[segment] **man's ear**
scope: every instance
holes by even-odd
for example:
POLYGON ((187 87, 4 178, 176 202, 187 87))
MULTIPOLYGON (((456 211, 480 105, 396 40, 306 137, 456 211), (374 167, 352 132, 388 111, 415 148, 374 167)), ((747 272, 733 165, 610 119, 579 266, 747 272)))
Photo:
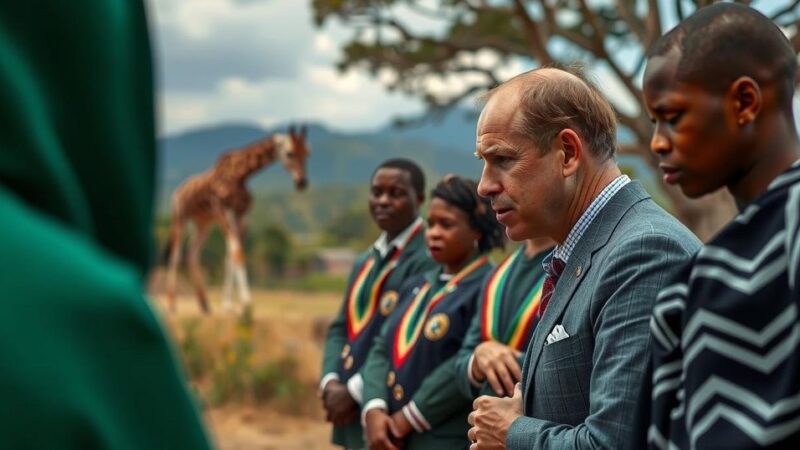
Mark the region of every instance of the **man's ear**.
POLYGON ((554 141, 557 150, 563 152, 563 158, 561 162, 562 168, 562 174, 565 178, 574 174, 577 170, 581 163, 581 159, 583 156, 583 144, 577 133, 571 129, 565 128, 558 133, 554 141))
POLYGON ((736 122, 740 127, 753 122, 759 113, 762 105, 762 96, 760 87, 756 81, 749 77, 743 76, 733 82, 729 91, 733 99, 734 115, 736 122))

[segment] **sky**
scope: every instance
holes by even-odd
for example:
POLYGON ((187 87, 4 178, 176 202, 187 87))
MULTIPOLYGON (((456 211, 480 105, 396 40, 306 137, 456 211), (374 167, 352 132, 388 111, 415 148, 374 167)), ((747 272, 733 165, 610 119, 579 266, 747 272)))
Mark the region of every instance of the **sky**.
MULTIPOLYGON (((166 136, 196 128, 227 123, 252 123, 265 127, 292 122, 314 121, 340 131, 366 131, 386 126, 394 117, 420 114, 424 109, 423 102, 400 93, 389 93, 378 80, 362 72, 352 71, 340 74, 334 66, 340 58, 339 47, 352 33, 332 20, 320 29, 313 24, 310 0, 149 0, 158 91, 159 135, 166 136)), ((624 112, 635 112, 639 106, 603 67, 595 67, 595 79, 613 103, 624 112)), ((508 77, 533 67, 522 61, 515 61, 504 71, 508 77)), ((437 24, 417 18, 412 22, 418 30, 435 31, 437 24)), ((665 13, 665 30, 676 22, 672 8, 661 8, 665 13)), ((762 0, 753 3, 776 7, 785 0, 762 0)), ((431 80, 443 90, 453 81, 431 80)), ((638 61, 638 55, 632 54, 624 60, 638 61)))
POLYGON ((321 30, 314 27, 309 0, 149 0, 158 89, 160 135, 168 135, 193 128, 222 123, 249 122, 266 127, 290 121, 318 121, 338 130, 363 130, 381 127, 397 114, 413 114, 423 111, 421 102, 398 93, 388 94, 379 81, 364 74, 351 71, 341 76, 334 67, 339 55, 338 46, 350 33, 332 23, 321 30))

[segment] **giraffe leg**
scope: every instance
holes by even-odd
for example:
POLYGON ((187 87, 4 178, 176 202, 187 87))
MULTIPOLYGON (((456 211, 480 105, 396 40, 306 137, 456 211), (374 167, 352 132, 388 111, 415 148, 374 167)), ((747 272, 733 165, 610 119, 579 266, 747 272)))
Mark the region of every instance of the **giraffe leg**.
POLYGON ((226 237, 226 252, 224 268, 223 302, 223 306, 226 311, 230 311, 232 308, 232 293, 234 285, 234 270, 232 260, 229 240, 226 237))
POLYGON ((168 308, 171 313, 176 313, 176 304, 175 299, 176 293, 177 269, 180 264, 181 244, 181 240, 184 228, 183 222, 174 217, 170 232, 170 257, 167 278, 167 296, 168 308))
POLYGON ((241 221, 236 219, 232 211, 226 210, 224 217, 225 223, 226 239, 228 243, 228 248, 232 271, 237 288, 238 296, 241 304, 246 307, 250 304, 250 295, 244 263, 245 263, 241 237, 239 230, 241 226, 241 221))
POLYGON ((246 271, 246 256, 244 252, 243 246, 245 234, 245 227, 244 216, 238 216, 235 221, 238 240, 240 244, 240 253, 239 264, 236 277, 238 281, 240 298, 242 303, 246 308, 250 306, 251 300, 248 279, 246 271))
POLYGON ((207 223, 202 224, 198 223, 195 228, 195 233, 192 237, 188 257, 188 267, 190 276, 195 288, 196 293, 200 308, 205 314, 210 312, 208 300, 204 288, 204 282, 199 262, 200 253, 205 242, 208 236, 209 227, 207 223))

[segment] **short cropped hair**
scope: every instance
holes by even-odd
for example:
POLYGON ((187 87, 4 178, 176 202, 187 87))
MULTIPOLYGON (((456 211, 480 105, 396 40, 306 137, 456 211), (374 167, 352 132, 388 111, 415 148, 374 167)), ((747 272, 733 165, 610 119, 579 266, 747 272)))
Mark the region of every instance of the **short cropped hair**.
POLYGON ((728 3, 718 3, 700 9, 655 42, 648 53, 648 57, 663 56, 675 48, 681 53, 676 75, 678 80, 698 85, 712 92, 723 92, 739 77, 748 76, 760 83, 775 83, 779 93, 781 108, 791 111, 797 65, 796 54, 790 42, 774 22, 756 10, 744 5, 728 3))
MULTIPOLYGON (((591 153, 602 161, 612 158, 616 151, 616 128, 617 118, 614 109, 595 85, 588 78, 578 65, 551 67, 565 72, 575 77, 542 78, 533 83, 522 83, 523 89, 519 119, 516 125, 517 131, 529 137, 542 154, 547 153, 553 141, 561 130, 568 128, 576 132, 589 146, 591 153)), ((540 69, 536 69, 517 76, 513 79, 529 76, 540 69)), ((490 92, 483 98, 488 99, 499 87, 490 92)))
POLYGON ((409 159, 403 158, 394 158, 382 162, 373 172, 371 178, 372 180, 379 169, 386 168, 390 168, 402 170, 408 173, 410 180, 412 186, 418 195, 424 195, 425 189, 425 177, 423 172, 420 167, 416 163, 409 159))
POLYGON ((451 205, 465 212, 469 219, 469 226, 480 233, 481 237, 478 242, 479 250, 481 254, 494 248, 502 248, 505 234, 503 226, 497 221, 489 199, 480 197, 477 192, 477 184, 474 180, 454 175, 446 175, 431 192, 431 198, 439 198, 451 205))

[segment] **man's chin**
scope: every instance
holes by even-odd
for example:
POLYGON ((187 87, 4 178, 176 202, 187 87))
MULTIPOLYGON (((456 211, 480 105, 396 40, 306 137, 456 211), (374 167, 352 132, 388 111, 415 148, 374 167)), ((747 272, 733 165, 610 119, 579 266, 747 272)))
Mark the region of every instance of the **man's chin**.
POLYGON ((524 231, 516 227, 506 226, 506 235, 510 240, 518 242, 523 241, 529 238, 524 231))
POLYGON ((711 186, 703 186, 695 184, 685 183, 679 185, 682 193, 687 197, 691 199, 697 199, 709 194, 715 191, 724 186, 715 187, 711 186))

